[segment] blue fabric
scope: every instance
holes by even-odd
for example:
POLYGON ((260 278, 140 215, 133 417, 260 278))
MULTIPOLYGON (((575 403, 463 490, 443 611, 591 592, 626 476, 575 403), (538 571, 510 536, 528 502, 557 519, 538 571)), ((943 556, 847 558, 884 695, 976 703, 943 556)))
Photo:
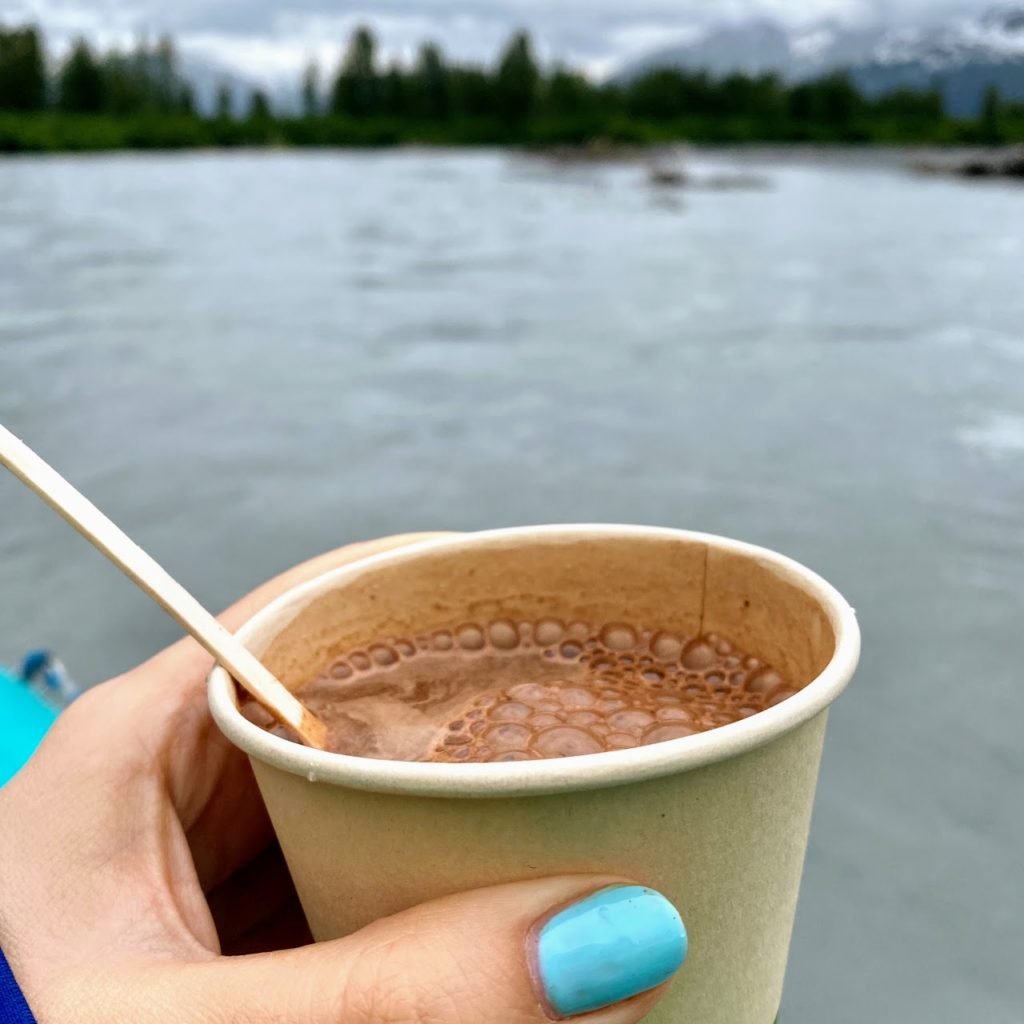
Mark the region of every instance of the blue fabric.
POLYGON ((35 1018, 29 1008, 8 964, 2 950, 0 950, 0 1024, 36 1024, 35 1018))
POLYGON ((36 694, 24 683, 0 668, 0 787, 16 773, 31 755, 57 717, 57 711, 36 694))

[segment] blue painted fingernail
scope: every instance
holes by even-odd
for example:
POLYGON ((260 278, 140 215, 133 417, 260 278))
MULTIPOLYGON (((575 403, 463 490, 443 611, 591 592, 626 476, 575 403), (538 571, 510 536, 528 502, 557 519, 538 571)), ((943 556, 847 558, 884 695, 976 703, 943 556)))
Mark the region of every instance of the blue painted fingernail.
POLYGON ((687 936, 683 922, 674 906, 661 893, 639 886, 617 886, 597 892, 559 912, 544 925, 538 936, 537 966, 548 1002, 564 1018, 615 1004, 663 983, 679 968, 687 954, 687 936))

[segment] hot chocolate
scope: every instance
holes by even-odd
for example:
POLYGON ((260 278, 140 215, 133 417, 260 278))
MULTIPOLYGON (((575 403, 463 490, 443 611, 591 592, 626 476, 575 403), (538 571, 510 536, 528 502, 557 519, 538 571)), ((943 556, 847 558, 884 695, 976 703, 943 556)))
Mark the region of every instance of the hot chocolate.
MULTIPOLYGON (((687 636, 646 630, 623 623, 598 625, 549 619, 536 622, 494 621, 487 625, 467 624, 407 639, 388 639, 348 653, 296 692, 298 697, 330 726, 330 750, 351 755, 403 760, 445 762, 497 762, 562 757, 618 750, 685 737, 749 717, 792 696, 797 690, 780 673, 720 635, 687 636)), ((243 710, 254 722, 293 739, 285 727, 274 725, 262 708, 248 703, 243 710)))

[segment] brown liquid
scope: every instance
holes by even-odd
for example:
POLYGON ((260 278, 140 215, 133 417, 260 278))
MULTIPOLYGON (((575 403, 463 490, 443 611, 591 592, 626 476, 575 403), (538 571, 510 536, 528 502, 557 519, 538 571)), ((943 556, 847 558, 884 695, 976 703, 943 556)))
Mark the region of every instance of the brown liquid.
MULTIPOLYGON (((447 762, 516 761, 599 753, 685 737, 746 718, 796 693, 778 672, 716 634, 693 638, 613 624, 600 627, 552 620, 517 624, 502 619, 483 628, 473 623, 409 640, 390 640, 347 654, 296 693, 330 728, 330 749, 339 753, 400 760, 447 762)), ((272 725, 263 709, 248 703, 242 710, 256 723, 294 740, 286 728, 272 725)))

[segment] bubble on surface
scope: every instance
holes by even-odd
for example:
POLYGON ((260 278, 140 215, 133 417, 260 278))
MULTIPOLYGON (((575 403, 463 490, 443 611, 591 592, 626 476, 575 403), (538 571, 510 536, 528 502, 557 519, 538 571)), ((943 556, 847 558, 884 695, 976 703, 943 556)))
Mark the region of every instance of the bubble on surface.
POLYGON ((681 660, 684 667, 692 671, 702 671, 710 667, 715 662, 716 658, 714 647, 704 640, 696 639, 690 642, 683 651, 681 660))
POLYGON ((380 666, 385 666, 393 664, 398 660, 398 656, 394 649, 387 645, 374 645, 369 648, 369 654, 374 663, 380 666))
POLYGON ((478 626, 474 624, 468 624, 460 627, 456 634, 457 643, 459 647, 465 650, 479 650, 483 648, 485 644, 485 636, 483 630, 478 626))
POLYGON ((684 738, 695 734, 696 730, 682 723, 657 726, 645 733, 642 742, 646 745, 684 738))
POLYGON ((549 758, 556 757, 567 757, 602 752, 603 745, 588 731, 569 726, 562 726, 543 731, 535 739, 532 746, 541 757, 549 758))
POLYGON ((647 711, 636 709, 629 709, 614 713, 608 718, 608 722, 616 731, 629 732, 639 731, 654 722, 654 716, 647 711))
MULTIPOLYGON (((498 616, 484 623, 468 622, 409 638, 390 636, 339 656, 301 690, 310 708, 330 724, 332 749, 369 756, 390 756, 378 746, 396 720, 411 728, 409 713, 427 729, 421 753, 411 758, 450 762, 530 760, 574 756, 674 740, 743 720, 792 697, 799 690, 763 660, 739 650, 719 633, 687 638, 682 632, 647 630, 621 621, 598 626, 546 618, 534 622, 498 616), (397 716, 364 718, 346 709, 366 695, 408 710, 397 716)), ((243 701, 243 715, 278 735, 294 741, 291 731, 279 726, 257 705, 243 701)))
POLYGON ((611 749, 628 749, 638 746, 638 739, 633 735, 622 733, 612 733, 604 741, 607 747, 611 749))
POLYGON ((499 650, 510 650, 518 647, 520 638, 518 630, 513 622, 506 620, 499 620, 491 623, 488 629, 488 634, 491 644, 499 650))
POLYGON ((534 638, 537 644, 546 647, 553 646, 563 639, 565 628, 563 623, 553 619, 539 621, 534 629, 534 638))
POLYGON ((519 749, 527 747, 531 738, 531 731, 523 725, 510 722, 504 722, 489 729, 484 733, 482 739, 492 746, 499 748, 510 748, 519 749))
POLYGON ((490 717, 492 721, 521 721, 530 717, 532 710, 528 705, 516 702, 502 703, 491 712, 490 717))
POLYGON ((768 695, 784 684, 782 676, 777 672, 769 668, 764 668, 748 680, 746 687, 753 694, 768 695))
POLYGON ((542 730, 555 727, 563 724, 561 719, 556 715, 542 712, 532 716, 528 721, 529 726, 535 730, 542 730))
POLYGON ((627 651, 634 648, 637 641, 636 634, 632 628, 623 624, 613 624, 604 627, 600 634, 600 640, 605 647, 612 651, 627 651))
POLYGON ((676 661, 681 655, 683 643, 680 637, 670 633, 660 632, 653 637, 650 647, 655 657, 663 661, 676 661))
POLYGON ((655 716, 659 722, 675 722, 692 723, 693 717, 692 712, 680 707, 661 707, 656 711, 655 716))

